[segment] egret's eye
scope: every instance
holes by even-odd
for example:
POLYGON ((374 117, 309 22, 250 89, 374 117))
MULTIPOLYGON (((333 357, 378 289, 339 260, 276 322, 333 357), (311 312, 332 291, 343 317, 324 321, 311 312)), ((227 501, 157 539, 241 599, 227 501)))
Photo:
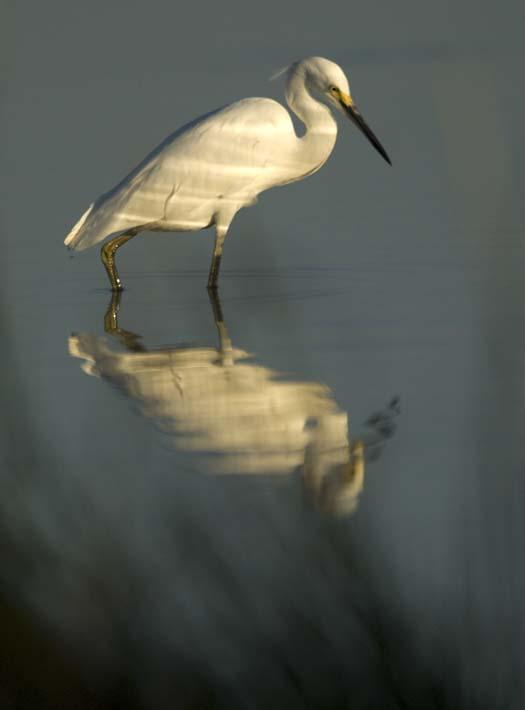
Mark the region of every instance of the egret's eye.
POLYGON ((333 85, 331 86, 330 87, 330 92, 334 93, 335 94, 339 93, 339 91, 337 87, 333 85))

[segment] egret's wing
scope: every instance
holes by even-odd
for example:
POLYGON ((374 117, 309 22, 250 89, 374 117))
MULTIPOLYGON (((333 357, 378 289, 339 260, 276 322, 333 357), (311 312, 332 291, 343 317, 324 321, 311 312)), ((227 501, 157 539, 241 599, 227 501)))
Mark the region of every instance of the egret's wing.
POLYGON ((265 187, 269 177, 268 165, 275 173, 275 166, 282 151, 282 141, 293 129, 290 117, 281 105, 269 99, 246 99, 201 117, 172 134, 112 190, 102 195, 85 213, 66 238, 65 244, 78 250, 86 249, 112 234, 135 228, 153 226, 166 218, 168 203, 173 204, 177 216, 206 208, 211 201, 218 199, 231 199, 241 194, 257 195, 265 187))
POLYGON ((163 195, 158 192, 154 193, 144 188, 157 168, 153 165, 143 170, 132 180, 121 184, 109 192, 104 194, 93 204, 89 208, 70 232, 65 241, 66 245, 77 250, 83 250, 101 241, 107 236, 152 223, 161 219, 163 214, 163 207, 169 194, 163 195))
POLYGON ((166 170, 175 143, 201 123, 205 122, 218 111, 214 111, 195 120, 172 133, 159 145, 117 185, 109 191, 101 195, 88 209, 74 226, 65 240, 65 244, 71 248, 81 251, 101 241, 109 235, 157 222, 163 218, 166 203, 173 190, 173 183, 170 184, 170 170, 166 170))
POLYGON ((242 100, 224 108, 181 135, 171 151, 165 155, 165 167, 173 159, 180 187, 185 192, 187 187, 203 197, 219 196, 230 197, 242 192, 259 192, 268 181, 270 171, 273 175, 281 169, 289 152, 290 135, 294 135, 293 126, 288 112, 277 102, 263 98, 252 98, 242 100))

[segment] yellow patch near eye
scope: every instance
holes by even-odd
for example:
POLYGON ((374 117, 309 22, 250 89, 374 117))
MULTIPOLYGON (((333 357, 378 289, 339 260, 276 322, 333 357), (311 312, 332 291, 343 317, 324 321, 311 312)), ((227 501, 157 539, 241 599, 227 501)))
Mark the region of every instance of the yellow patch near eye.
POLYGON ((350 95, 343 92, 339 92, 340 95, 340 99, 344 106, 349 107, 353 106, 353 101, 350 95))

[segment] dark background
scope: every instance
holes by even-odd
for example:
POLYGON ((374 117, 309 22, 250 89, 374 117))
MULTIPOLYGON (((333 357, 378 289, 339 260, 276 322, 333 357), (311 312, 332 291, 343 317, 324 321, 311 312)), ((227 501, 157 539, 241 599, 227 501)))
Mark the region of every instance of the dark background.
MULTIPOLYGON (((523 3, 509 1, 310 3, 65 2, 4 2, 1 6, 2 144, 0 176, 3 259, 0 267, 2 467, 0 474, 1 623, 0 696, 3 708, 180 707, 523 708, 525 487, 523 479, 525 256, 523 189, 524 185, 523 3), (282 97, 282 82, 267 80, 282 65, 312 53, 334 59, 348 73, 354 99, 392 157, 389 169, 351 125, 342 124, 334 155, 321 171, 307 180, 263 195, 256 206, 237 215, 226 243, 220 297, 232 341, 263 365, 300 380, 324 383, 349 419, 350 437, 366 433, 366 419, 399 394, 402 408, 395 434, 369 467, 359 507, 354 516, 334 518, 307 504, 296 476, 277 483, 269 477, 211 477, 191 455, 172 448, 151 420, 106 382, 87 377, 67 351, 71 331, 101 335, 109 295, 96 248, 70 258, 62 239, 94 197, 114 184, 169 132, 201 113, 244 96, 282 97)), ((121 324, 143 336, 148 348, 190 342, 215 347, 216 331, 204 286, 212 247, 211 232, 192 234, 143 234, 121 250, 119 264, 127 286, 121 306, 121 324)))

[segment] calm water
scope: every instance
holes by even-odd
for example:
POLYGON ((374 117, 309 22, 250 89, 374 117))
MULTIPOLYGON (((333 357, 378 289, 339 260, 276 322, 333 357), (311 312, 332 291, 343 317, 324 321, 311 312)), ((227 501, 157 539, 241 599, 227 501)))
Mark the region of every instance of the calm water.
POLYGON ((280 9, 279 34, 270 34, 275 18, 260 15, 256 32, 239 7, 216 36, 205 22, 202 53, 187 66, 196 49, 165 7, 151 38, 151 9, 130 9, 125 20, 134 51, 118 33, 122 17, 115 3, 98 25, 96 11, 77 15, 64 3, 33 7, 30 27, 19 8, 8 13, 12 51, 8 58, 3 157, 2 366, 3 465, 0 474, 2 640, 0 678, 6 708, 102 707, 188 707, 523 708, 525 487, 522 431, 525 411, 525 241, 523 233, 523 56, 518 5, 481 9, 469 2, 427 11, 407 2, 395 17, 385 5, 379 28, 370 8, 351 26, 310 18, 297 38, 292 14, 280 9), (348 70, 356 102, 394 160, 390 170, 351 126, 342 124, 334 155, 321 172, 304 182, 266 193, 255 207, 238 214, 226 243, 219 303, 210 303, 205 288, 213 234, 143 234, 119 252, 119 267, 127 288, 119 304, 111 301, 96 249, 70 258, 61 241, 93 197, 110 187, 171 130, 204 111, 244 95, 281 95, 281 85, 265 82, 275 68, 312 51, 332 57, 348 70))

